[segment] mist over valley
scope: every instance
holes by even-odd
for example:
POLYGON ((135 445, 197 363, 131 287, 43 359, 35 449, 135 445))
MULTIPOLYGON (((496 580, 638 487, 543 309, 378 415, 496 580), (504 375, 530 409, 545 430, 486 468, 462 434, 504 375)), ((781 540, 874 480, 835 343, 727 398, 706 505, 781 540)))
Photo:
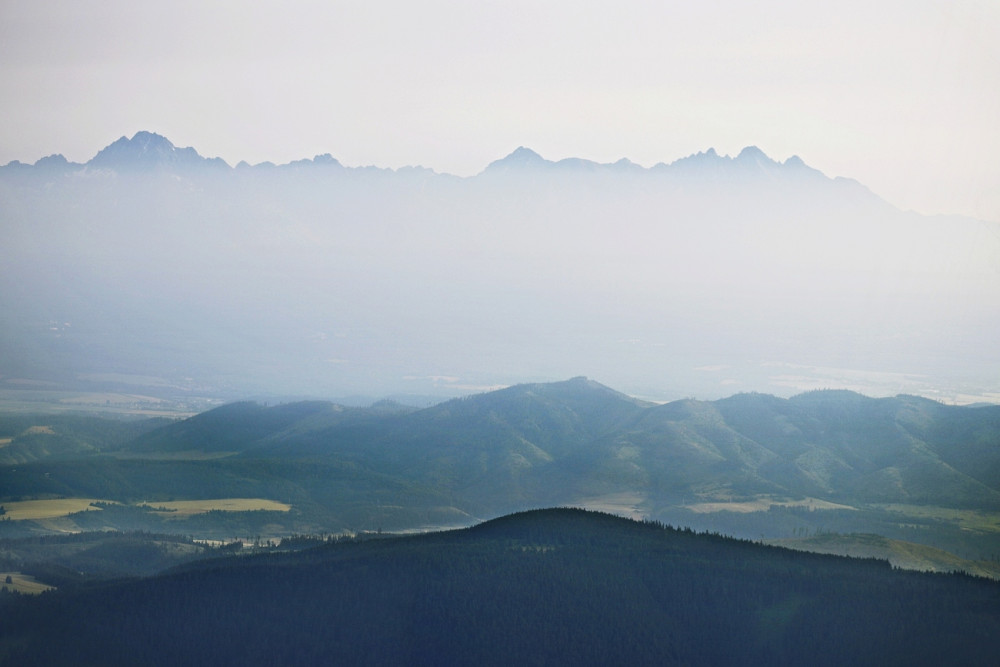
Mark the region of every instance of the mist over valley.
POLYGON ((996 224, 962 217, 928 217, 896 210, 856 181, 829 178, 793 157, 779 164, 751 146, 732 158, 709 151, 645 168, 625 160, 606 165, 576 158, 552 162, 523 147, 463 179, 423 168, 346 167, 329 155, 284 164, 229 165, 146 131, 108 145, 84 165, 56 156, 0 168, 2 388, 114 391, 156 396, 368 398, 405 394, 445 398, 527 381, 551 381, 582 374, 651 400, 724 397, 748 389, 787 396, 813 388, 846 388, 877 396, 910 393, 962 403, 996 399, 1000 354, 992 343, 1000 329, 1000 233, 996 224))

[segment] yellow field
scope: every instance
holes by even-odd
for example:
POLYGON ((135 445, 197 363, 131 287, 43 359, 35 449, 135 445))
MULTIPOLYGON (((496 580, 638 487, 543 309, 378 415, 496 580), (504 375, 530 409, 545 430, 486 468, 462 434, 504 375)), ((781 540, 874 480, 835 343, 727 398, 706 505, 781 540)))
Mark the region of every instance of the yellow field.
POLYGON ((222 511, 246 511, 263 510, 287 512, 291 510, 291 506, 286 504, 271 500, 258 498, 227 498, 223 499, 189 500, 165 502, 151 502, 146 504, 157 509, 162 508, 169 510, 170 516, 186 516, 203 513, 215 510, 222 511))
POLYGON ((10 444, 12 442, 12 438, 6 437, 8 438, 0 438, 0 448, 10 444))
MULTIPOLYGON (((32 500, 1 503, 6 511, 4 517, 13 520, 28 520, 45 521, 51 523, 51 529, 63 531, 73 530, 72 526, 57 525, 51 521, 80 511, 101 510, 90 504, 96 502, 114 502, 105 500, 89 498, 65 498, 61 499, 32 500)), ((162 514, 172 517, 183 517, 208 512, 213 510, 226 511, 242 511, 265 510, 286 512, 291 510, 290 505, 271 500, 259 498, 226 498, 224 499, 211 499, 140 503, 157 509, 162 508, 168 510, 162 514)))
POLYGON ((90 503, 99 502, 111 502, 88 498, 65 498, 61 499, 32 500, 2 503, 6 511, 5 518, 12 520, 30 520, 47 519, 64 516, 77 512, 92 510, 99 511, 100 508, 92 507, 90 503))
POLYGON ((6 587, 8 590, 28 594, 37 594, 55 587, 36 581, 34 577, 17 572, 0 572, 0 587, 6 587), (11 583, 5 583, 8 576, 11 576, 11 583))

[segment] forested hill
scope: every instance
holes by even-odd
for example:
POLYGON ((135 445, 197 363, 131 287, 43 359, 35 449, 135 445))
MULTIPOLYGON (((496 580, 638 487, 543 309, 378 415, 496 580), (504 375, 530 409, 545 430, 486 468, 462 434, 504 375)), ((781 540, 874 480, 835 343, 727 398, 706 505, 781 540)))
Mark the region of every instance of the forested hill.
POLYGON ((24 599, 3 598, 5 623, 0 627, 0 663, 21 665, 102 664, 194 665, 353 664, 644 664, 784 665, 993 664, 1000 646, 1000 584, 961 575, 932 575, 892 570, 885 561, 849 559, 796 552, 578 510, 538 510, 498 519, 469 529, 407 537, 335 542, 304 552, 207 561, 155 577, 24 599))
POLYGON ((266 408, 251 404, 229 405, 141 436, 131 445, 131 451, 226 450, 242 459, 303 460, 345 463, 411 482, 427 483, 468 503, 465 508, 490 514, 522 508, 527 504, 559 504, 626 490, 644 496, 692 497, 713 489, 738 497, 765 494, 814 497, 842 503, 927 503, 976 509, 1000 508, 1000 406, 964 408, 910 396, 876 399, 845 391, 816 391, 786 399, 760 394, 741 394, 718 401, 683 400, 661 405, 646 404, 584 377, 556 383, 519 385, 414 411, 402 409, 346 409, 318 402, 266 408))

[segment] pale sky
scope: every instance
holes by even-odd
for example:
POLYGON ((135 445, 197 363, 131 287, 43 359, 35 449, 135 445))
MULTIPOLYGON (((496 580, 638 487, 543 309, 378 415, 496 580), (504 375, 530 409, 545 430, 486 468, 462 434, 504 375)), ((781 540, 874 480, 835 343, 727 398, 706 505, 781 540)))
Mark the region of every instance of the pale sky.
POLYGON ((830 176, 854 177, 896 206, 925 213, 960 213, 1000 222, 1000 3, 996 0, 910 0, 634 2, 570 0, 257 2, 97 0, 1 0, 0 11, 0 162, 31 162, 55 152, 82 163, 120 136, 147 129, 226 162, 286 162, 328 152, 345 164, 396 167, 418 164, 456 175, 473 175, 522 144, 551 159, 575 156, 609 163, 624 156, 647 167, 711 148, 730 156, 753 144, 778 161, 795 154, 830 176))

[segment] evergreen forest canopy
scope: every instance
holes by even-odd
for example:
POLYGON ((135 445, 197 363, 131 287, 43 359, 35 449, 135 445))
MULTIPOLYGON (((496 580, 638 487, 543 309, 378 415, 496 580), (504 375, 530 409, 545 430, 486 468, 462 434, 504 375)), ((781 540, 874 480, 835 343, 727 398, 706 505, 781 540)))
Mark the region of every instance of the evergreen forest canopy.
POLYGON ((2 596, 4 622, 0 629, 0 662, 20 665, 159 664, 599 664, 832 665, 941 664, 992 665, 1000 645, 1000 584, 963 575, 933 575, 894 570, 884 561, 807 554, 578 510, 564 509, 528 512, 490 521, 468 529, 407 537, 337 542, 298 552, 205 560, 152 577, 44 594, 33 599, 2 596))

